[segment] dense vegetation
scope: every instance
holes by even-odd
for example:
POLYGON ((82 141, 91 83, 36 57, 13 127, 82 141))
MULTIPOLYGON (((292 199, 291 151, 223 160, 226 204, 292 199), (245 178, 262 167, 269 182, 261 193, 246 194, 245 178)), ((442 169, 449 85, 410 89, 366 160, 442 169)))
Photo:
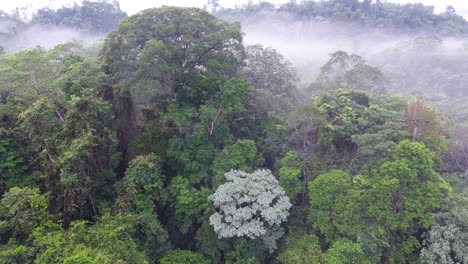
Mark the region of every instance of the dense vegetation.
MULTIPOLYGON (((163 264, 268 263, 468 263, 468 148, 467 91, 463 81, 467 53, 454 56, 441 51, 437 37, 419 37, 411 45, 388 51, 389 60, 374 57, 368 60, 386 67, 375 67, 358 55, 339 51, 333 53, 312 82, 301 86, 292 64, 273 48, 244 44, 240 23, 228 23, 201 9, 163 7, 146 10, 122 20, 117 29, 107 36, 97 57, 88 56, 78 43, 66 43, 49 50, 40 47, 0 56, 0 263, 159 263, 163 264), (411 59, 413 47, 419 47, 420 58, 411 59), (435 71, 440 73, 437 85, 430 78, 435 71), (409 95, 423 95, 424 100, 409 95)), ((355 1, 361 6, 390 8, 398 5, 355 1)), ((323 8, 341 1, 327 1, 309 5, 323 8)), ((291 3, 279 8, 307 6, 306 2, 299 4, 291 3)), ((246 7, 228 12, 245 12, 246 7)), ((66 25, 66 15, 59 22, 66 25)))

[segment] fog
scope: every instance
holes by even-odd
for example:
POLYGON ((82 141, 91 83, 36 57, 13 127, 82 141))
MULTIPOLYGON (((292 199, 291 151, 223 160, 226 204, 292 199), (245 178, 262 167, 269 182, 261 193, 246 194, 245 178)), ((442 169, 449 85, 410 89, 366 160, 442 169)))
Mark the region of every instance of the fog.
MULTIPOLYGON (((72 41, 81 43, 85 46, 93 44, 101 39, 105 38, 105 34, 91 34, 86 32, 82 32, 68 28, 63 28, 50 25, 31 25, 33 26, 28 26, 24 29, 20 31, 16 35, 2 43, 5 48, 10 52, 15 52, 27 49, 32 48, 38 45, 46 49, 50 49, 59 44, 72 41)), ((5 25, 0 24, 0 28, 5 25)))
MULTIPOLYGON (((284 13, 276 13, 264 10, 252 18, 243 17, 239 18, 225 17, 220 17, 231 22, 240 20, 244 37, 244 43, 250 45, 259 43, 264 46, 274 48, 293 64, 297 71, 301 86, 305 87, 314 81, 321 68, 329 59, 329 55, 339 50, 360 55, 369 65, 379 67, 395 87, 399 87, 400 91, 410 90, 418 94, 417 86, 426 87, 439 97, 441 84, 454 81, 453 75, 459 75, 459 80, 468 80, 465 74, 468 67, 464 61, 465 57, 451 58, 457 54, 466 54, 462 48, 465 39, 449 38, 443 39, 443 46, 438 47, 438 54, 444 54, 442 58, 434 58, 434 54, 419 56, 420 48, 415 47, 415 39, 425 35, 403 34, 386 29, 366 27, 343 23, 332 23, 321 17, 309 20, 300 20, 284 13), (422 67, 426 67, 425 72, 418 72, 422 67), (445 60, 444 64, 439 62, 445 60)), ((17 23, 7 19, 0 19, 0 45, 4 46, 9 52, 15 52, 39 45, 49 50, 58 44, 72 41, 81 43, 85 46, 93 46, 87 54, 97 55, 99 41, 105 38, 107 34, 91 34, 84 31, 50 25, 44 25, 38 24, 32 25, 17 23)))
POLYGON ((316 73, 322 65, 326 63, 331 53, 340 50, 361 55, 365 58, 370 58, 386 49, 394 46, 401 41, 409 40, 410 36, 397 36, 386 34, 380 31, 359 32, 359 29, 348 26, 316 21, 309 22, 295 21, 286 22, 270 20, 261 20, 261 22, 249 24, 245 23, 241 25, 245 34, 245 42, 248 44, 254 44, 259 43, 274 48, 281 53, 289 60, 293 63, 300 73, 316 73))
MULTIPOLYGON (((310 80, 313 75, 317 74, 321 66, 327 62, 330 54, 339 50, 359 55, 369 62, 376 64, 382 60, 378 58, 384 52, 390 49, 399 47, 401 48, 411 46, 416 38, 425 35, 396 34, 383 29, 365 28, 348 24, 331 23, 320 18, 310 21, 299 21, 287 16, 264 12, 253 21, 241 21, 242 29, 244 33, 244 42, 249 45, 258 43, 275 49, 284 55, 297 69, 301 77, 310 80)), ((446 53, 458 52, 464 40, 453 38, 444 38, 443 45, 446 53)))

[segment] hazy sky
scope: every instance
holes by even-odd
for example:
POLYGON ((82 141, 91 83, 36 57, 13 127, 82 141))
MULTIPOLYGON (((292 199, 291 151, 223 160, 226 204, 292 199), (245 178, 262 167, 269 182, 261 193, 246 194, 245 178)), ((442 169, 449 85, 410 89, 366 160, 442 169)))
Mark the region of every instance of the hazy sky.
MULTIPOLYGON (((120 0, 121 6, 124 10, 131 14, 139 11, 139 10, 155 6, 156 5, 166 5, 189 6, 196 6, 201 7, 208 2, 205 0, 158 0, 154 1, 140 0, 120 0)), ((436 12, 443 12, 448 5, 453 5, 458 12, 468 18, 468 0, 391 0, 387 2, 408 3, 415 3, 419 2, 423 3, 427 5, 432 5, 436 7, 436 12)), ((236 5, 240 5, 245 4, 249 2, 249 0, 219 0, 220 6, 228 7, 232 7, 236 5)), ((289 0, 266 0, 272 3, 279 4, 289 2, 289 0)), ((258 2, 258 0, 252 0, 253 3, 258 2)), ((302 0, 298 0, 299 3, 302 0)))
MULTIPOLYGON (((201 7, 208 2, 206 0, 119 0, 122 9, 128 13, 133 14, 143 9, 153 7, 164 5, 189 6, 201 7)), ((83 0, 18 0, 14 1, 4 0, 0 0, 0 9, 8 11, 14 10, 17 7, 29 7, 33 9, 39 8, 50 5, 54 7, 60 6, 64 4, 69 5, 75 2, 80 2, 83 0)), ((446 6, 453 5, 459 14, 463 15, 466 18, 468 18, 468 0, 389 0, 389 2, 408 3, 421 2, 427 5, 432 5, 436 7, 436 12, 440 12, 444 11, 446 6)), ((220 4, 225 7, 231 7, 248 3, 250 0, 219 0, 220 4)), ((279 4, 288 2, 290 0, 267 0, 272 3, 279 4)), ((252 0, 254 3, 260 0, 252 0)))

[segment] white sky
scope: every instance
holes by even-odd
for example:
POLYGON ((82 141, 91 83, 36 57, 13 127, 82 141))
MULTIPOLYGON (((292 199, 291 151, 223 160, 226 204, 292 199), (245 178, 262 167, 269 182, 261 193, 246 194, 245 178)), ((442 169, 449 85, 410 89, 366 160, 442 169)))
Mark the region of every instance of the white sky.
MULTIPOLYGON (((206 0, 119 0, 122 9, 128 13, 133 14, 139 11, 147 8, 156 7, 163 5, 184 6, 188 6, 201 7, 208 2, 206 0)), ((17 7, 28 7, 34 9, 52 5, 54 7, 63 5, 64 4, 71 4, 74 2, 81 2, 81 0, 0 0, 0 9, 7 11, 13 10, 17 7)), ((446 6, 453 5, 458 13, 468 19, 468 0, 388 0, 389 2, 410 3, 420 2, 428 5, 432 5, 436 7, 436 12, 439 13, 444 11, 446 6)), ((248 3, 250 0, 219 0, 219 3, 224 7, 231 7, 248 3)), ((290 0, 267 0, 267 1, 276 4, 287 3, 290 0)), ((252 0, 254 3, 260 0, 252 0)))
MULTIPOLYGON (((120 0, 121 8, 130 14, 135 13, 143 9, 152 7, 157 6, 165 5, 188 6, 194 6, 201 7, 208 2, 205 0, 157 0, 153 1, 145 0, 120 0)), ((420 2, 426 5, 432 5, 436 8, 436 12, 443 12, 448 5, 453 5, 459 14, 463 15, 468 18, 468 0, 388 0, 388 2, 407 3, 416 3, 420 2)), ((233 7, 236 5, 248 4, 249 0, 219 0, 220 5, 224 7, 233 7)), ((267 2, 277 4, 286 3, 290 0, 267 0, 267 2)), ((255 4, 259 0, 252 0, 255 4)), ((298 0, 299 3, 302 0, 298 0)))

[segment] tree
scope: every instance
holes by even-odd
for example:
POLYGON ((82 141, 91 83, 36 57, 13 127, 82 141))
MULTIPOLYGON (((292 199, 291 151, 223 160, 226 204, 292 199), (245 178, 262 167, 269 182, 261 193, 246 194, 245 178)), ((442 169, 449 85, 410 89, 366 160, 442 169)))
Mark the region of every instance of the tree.
POLYGON ((266 48, 259 44, 246 47, 246 57, 245 64, 240 71, 240 75, 244 78, 251 84, 253 91, 253 100, 258 111, 276 115, 283 116, 291 110, 297 101, 297 92, 295 84, 297 78, 295 70, 289 61, 285 60, 283 56, 273 48, 266 48))
POLYGON ((325 236, 326 240, 331 243, 341 237, 353 238, 359 231, 359 212, 353 203, 359 200, 359 195, 353 182, 352 177, 349 173, 339 170, 334 170, 327 173, 317 176, 317 178, 309 183, 308 194, 309 192, 310 214, 310 220, 312 224, 321 234, 325 236))
POLYGON ((35 153, 42 161, 43 170, 55 176, 59 176, 59 184, 63 188, 64 215, 66 219, 74 218, 78 214, 98 215, 95 199, 98 190, 114 180, 113 170, 119 163, 119 156, 116 152, 116 139, 115 132, 110 129, 111 123, 110 108, 109 104, 100 98, 95 91, 89 90, 85 94, 79 97, 73 96, 69 101, 65 102, 64 109, 49 98, 43 97, 35 102, 20 115, 20 126, 28 138, 35 153), (76 210, 85 210, 80 212, 76 210))
POLYGON ((398 3, 391 3, 380 0, 373 1, 369 0, 360 1, 356 0, 334 0, 319 2, 314 2, 306 1, 304 2, 292 0, 275 8, 275 5, 267 2, 261 2, 257 4, 252 3, 234 8, 224 8, 217 11, 217 15, 221 17, 229 20, 245 22, 257 21, 263 19, 273 19, 283 23, 287 15, 289 21, 315 20, 321 22, 346 24, 361 28, 383 29, 388 32, 413 34, 430 33, 453 36, 461 35, 467 33, 467 27, 463 18, 453 13, 448 13, 434 14, 434 7, 430 6, 426 6, 420 3, 403 5, 398 3))
POLYGON ((290 232, 286 238, 286 242, 285 243, 286 249, 279 254, 277 258, 278 262, 284 264, 295 263, 300 264, 317 263, 321 263, 321 257, 322 251, 320 245, 319 238, 313 235, 303 233, 299 234, 290 232))
POLYGON ((139 246, 133 237, 135 230, 135 219, 132 215, 126 214, 118 214, 113 216, 105 215, 95 224, 91 225, 85 221, 79 221, 72 223, 69 229, 65 231, 58 227, 52 228, 43 228, 35 231, 32 238, 37 252, 36 258, 34 263, 40 264, 55 263, 85 263, 96 264, 101 263, 105 264, 118 263, 137 263, 148 264, 150 263, 147 256, 139 250, 139 246))
POLYGON ((440 114, 435 108, 428 106, 424 101, 420 101, 409 104, 406 113, 406 124, 412 133, 412 141, 415 142, 419 140, 427 139, 433 137, 441 136, 442 130, 440 114))
POLYGON ((121 10, 117 1, 109 2, 101 1, 103 2, 97 2, 85 0, 81 5, 76 4, 72 7, 63 7, 56 10, 45 8, 39 9, 32 19, 31 24, 50 24, 56 26, 73 28, 80 30, 85 30, 91 33, 107 33, 115 29, 120 20, 126 17, 126 13, 121 10))
POLYGON ((0 197, 9 189, 13 187, 21 187, 27 185, 34 185, 34 180, 32 177, 24 175, 28 167, 28 166, 21 154, 19 147, 14 137, 10 131, 3 128, 0 128, 0 148, 0 197))
POLYGON ((463 175, 464 187, 468 186, 468 123, 460 123, 451 127, 448 132, 448 152, 444 155, 447 169, 451 172, 459 172, 463 175))
POLYGON ((237 170, 241 170, 247 172, 252 172, 256 164, 257 152, 257 148, 254 141, 250 140, 239 140, 232 145, 226 146, 220 154, 216 158, 213 165, 213 170, 216 174, 215 179, 215 186, 219 186, 220 184, 224 183, 224 172, 232 169, 237 170))
POLYGON ((51 219, 48 213, 48 204, 47 197, 40 193, 38 189, 24 188, 19 188, 15 187, 6 192, 0 201, 0 231, 1 237, 0 242, 7 242, 10 237, 20 241, 25 239, 32 233, 35 228, 45 225, 51 221, 51 219))
POLYGON ((318 147, 316 150, 323 161, 322 166, 328 163, 334 164, 339 168, 344 168, 349 169, 353 172, 357 172, 364 164, 383 157, 396 146, 398 141, 402 139, 407 135, 403 128, 404 120, 404 109, 405 103, 400 97, 393 97, 389 98, 360 91, 339 89, 341 90, 324 93, 314 98, 314 105, 319 115, 323 117, 326 121, 322 123, 321 132, 317 140, 318 147))
POLYGON ((163 7, 155 9, 149 9, 123 20, 118 30, 110 34, 104 44, 100 55, 106 72, 112 77, 112 85, 118 96, 115 111, 119 125, 118 132, 121 150, 125 158, 127 145, 136 134, 135 105, 153 114, 150 119, 156 119, 167 129, 169 136, 168 158, 178 167, 176 174, 185 175, 194 183, 206 181, 207 171, 211 165, 215 151, 214 141, 225 143, 228 138, 229 125, 225 118, 243 114, 245 110, 245 100, 251 95, 251 88, 247 82, 235 77, 244 57, 240 27, 238 23, 229 24, 200 9, 189 8, 163 7))
POLYGON ((141 199, 145 199, 148 197, 154 199, 158 198, 158 194, 161 195, 160 193, 164 186, 165 177, 161 172, 161 159, 154 154, 149 154, 145 156, 139 156, 132 160, 129 164, 124 177, 122 185, 122 198, 125 198, 133 202, 136 202, 141 199))
POLYGON ((192 228, 194 223, 199 219, 201 213, 205 206, 204 200, 206 199, 207 189, 198 190, 190 186, 189 179, 179 176, 172 179, 168 188, 173 215, 174 223, 178 228, 181 233, 185 234, 192 228))
POLYGON ((202 255, 188 250, 181 250, 177 249, 179 250, 172 250, 167 253, 160 261, 159 263, 164 264, 178 264, 182 263, 187 264, 207 264, 211 263, 202 255))
POLYGON ((407 140, 401 141, 387 160, 372 169, 363 172, 368 179, 368 190, 364 196, 366 207, 366 216, 374 219, 372 225, 368 225, 367 229, 377 244, 382 248, 382 258, 401 262, 410 260, 412 255, 421 246, 416 237, 420 229, 428 229, 435 219, 433 213, 440 208, 442 199, 450 193, 451 188, 434 169, 433 154, 420 143, 412 143, 407 140))
POLYGON ((421 251, 420 256, 421 262, 425 264, 434 263, 448 264, 461 263, 468 263, 468 255, 465 250, 468 246, 468 240, 463 241, 459 235, 461 231, 455 225, 443 226, 436 224, 431 227, 431 229, 425 234, 424 247, 421 251))
POLYGON ((343 51, 340 51, 330 54, 331 58, 325 65, 321 67, 319 76, 317 77, 317 81, 311 86, 312 90, 325 90, 350 89, 361 90, 371 92, 384 92, 386 88, 386 81, 383 74, 380 69, 368 65, 365 60, 358 55, 354 54, 350 55, 343 51))
POLYGON ((343 238, 349 239, 351 244, 343 244, 345 250, 362 250, 367 259, 372 263, 380 261, 395 261, 399 263, 409 263, 418 259, 415 253, 420 246, 418 235, 421 230, 429 228, 434 219, 433 213, 440 208, 442 199, 450 193, 451 188, 434 169, 433 154, 421 144, 403 140, 388 156, 377 162, 368 164, 362 169, 360 174, 352 176, 348 173, 336 170, 320 175, 313 181, 309 183, 310 217, 313 226, 324 236, 326 241, 331 245, 343 238))
POLYGON ((132 160, 129 164, 122 181, 117 184, 117 188, 119 195, 114 207, 121 213, 132 214, 135 220, 135 233, 133 236, 145 251, 146 255, 155 261, 159 259, 165 252, 171 248, 168 232, 164 229, 159 220, 162 217, 161 212, 168 199, 168 195, 164 190, 165 177, 161 171, 161 161, 159 157, 152 153, 144 156, 139 156, 132 160))
POLYGON ((31 159, 34 163, 37 176, 43 175, 43 184, 49 186, 59 205, 53 209, 64 210, 60 217, 67 223, 78 215, 97 216, 96 196, 105 192, 95 192, 110 187, 115 179, 114 170, 120 163, 119 155, 116 151, 117 140, 112 125, 111 104, 103 98, 107 95, 103 87, 109 77, 102 72, 96 60, 89 58, 85 59, 74 54, 77 44, 70 43, 58 46, 52 50, 46 51, 40 48, 2 57, 6 66, 0 78, 12 79, 0 87, 1 93, 6 95, 5 101, 20 102, 8 115, 8 124, 17 137, 27 141, 31 159), (13 126, 19 128, 13 131, 13 126))
POLYGON ((322 263, 327 264, 353 264, 355 263, 370 264, 365 255, 359 243, 354 243, 347 239, 341 239, 332 244, 332 248, 330 248, 324 253, 322 257, 323 261, 322 263))
POLYGON ((420 253, 420 259, 422 263, 468 263, 468 254, 466 250, 468 246, 468 191, 463 193, 454 195, 443 200, 441 210, 435 215, 435 222, 428 231, 424 234, 423 247, 420 253))
POLYGON ((299 107, 294 111, 290 113, 287 120, 288 124, 288 129, 290 132, 290 136, 289 140, 292 145, 301 150, 299 153, 305 154, 309 152, 312 147, 317 144, 322 129, 326 123, 326 120, 324 116, 322 116, 318 108, 311 104, 307 104, 299 107))
POLYGON ((242 39, 238 24, 229 24, 216 18, 205 11, 194 8, 163 7, 156 9, 149 9, 123 20, 119 26, 118 30, 110 34, 104 44, 101 55, 107 71, 116 79, 128 84, 132 82, 139 86, 146 85, 150 92, 163 100, 175 99, 192 105, 198 103, 200 98, 195 97, 205 93, 209 96, 213 85, 202 88, 199 84, 219 80, 234 75, 243 57, 242 39))
POLYGON ((305 184, 301 181, 303 177, 302 176, 303 173, 301 164, 299 159, 297 155, 294 151, 289 151, 281 161, 282 166, 279 172, 279 183, 285 191, 287 196, 293 201, 297 199, 299 195, 305 193, 305 184))
POLYGON ((446 8, 445 14, 448 15, 452 15, 456 13, 456 11, 452 5, 448 5, 446 8))
POLYGON ((277 181, 270 171, 266 170, 258 170, 250 174, 240 171, 232 170, 224 175, 227 182, 220 186, 213 195, 209 197, 213 204, 216 212, 210 216, 210 223, 220 238, 243 237, 253 239, 262 237, 268 249, 272 250, 276 248, 276 240, 282 236, 281 224, 286 221, 291 204, 283 189, 279 185, 277 181))
POLYGON ((26 92, 40 94, 52 94, 51 85, 59 72, 63 69, 63 65, 60 65, 60 61, 54 61, 53 58, 54 51, 47 51, 39 46, 33 49, 24 51, 14 54, 10 54, 0 57, 0 62, 4 65, 1 70, 0 80, 3 81, 0 90, 3 95, 9 95, 18 94, 26 92))

